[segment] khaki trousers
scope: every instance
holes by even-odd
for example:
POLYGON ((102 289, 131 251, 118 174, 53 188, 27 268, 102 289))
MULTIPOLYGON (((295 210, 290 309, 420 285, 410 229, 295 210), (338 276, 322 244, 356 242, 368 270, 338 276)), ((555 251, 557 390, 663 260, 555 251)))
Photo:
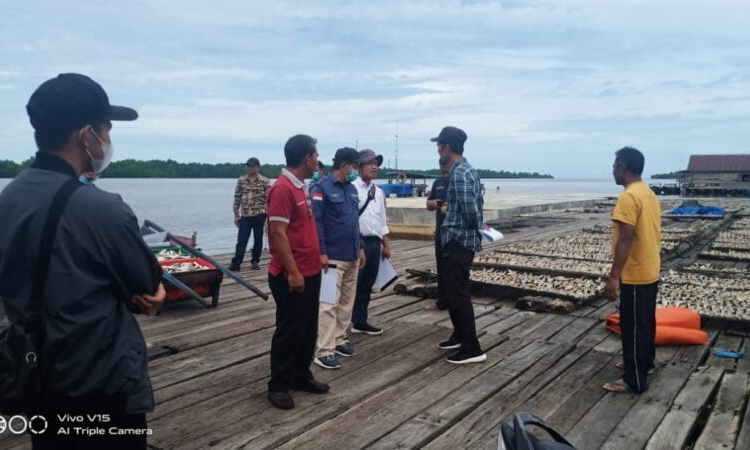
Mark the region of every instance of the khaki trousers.
POLYGON ((347 338, 348 327, 351 321, 353 307, 356 294, 357 279, 359 270, 359 260, 348 261, 330 260, 329 263, 337 266, 337 296, 335 305, 320 302, 316 357, 323 357, 333 355, 336 346, 344 344, 347 338))

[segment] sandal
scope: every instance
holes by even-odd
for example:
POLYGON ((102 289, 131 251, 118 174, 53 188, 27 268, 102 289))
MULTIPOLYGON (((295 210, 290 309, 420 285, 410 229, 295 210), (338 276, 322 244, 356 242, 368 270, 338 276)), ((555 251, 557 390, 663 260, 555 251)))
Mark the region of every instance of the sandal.
POLYGON ((623 379, 619 379, 608 383, 605 383, 602 387, 606 390, 611 392, 620 393, 631 393, 633 392, 630 387, 623 379))

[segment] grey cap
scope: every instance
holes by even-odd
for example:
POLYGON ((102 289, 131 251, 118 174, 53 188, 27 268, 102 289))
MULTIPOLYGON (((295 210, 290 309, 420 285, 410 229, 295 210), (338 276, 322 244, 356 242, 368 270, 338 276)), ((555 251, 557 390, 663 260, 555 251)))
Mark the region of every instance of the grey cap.
POLYGON ((377 159, 377 166, 381 166, 383 162, 383 156, 376 154, 374 150, 370 149, 364 149, 359 151, 359 155, 358 162, 360 165, 365 164, 373 160, 377 159))

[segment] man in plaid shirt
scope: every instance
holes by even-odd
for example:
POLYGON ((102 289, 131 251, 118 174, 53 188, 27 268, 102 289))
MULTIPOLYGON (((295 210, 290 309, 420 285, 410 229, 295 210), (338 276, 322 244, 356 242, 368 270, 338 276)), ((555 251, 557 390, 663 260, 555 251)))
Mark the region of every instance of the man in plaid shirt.
POLYGON ((442 129, 438 137, 430 140, 437 143, 437 149, 442 162, 446 163, 451 167, 447 192, 447 211, 440 230, 441 235, 442 253, 439 270, 444 274, 444 293, 454 331, 449 339, 439 344, 440 348, 446 350, 458 349, 457 353, 447 358, 448 362, 456 364, 478 363, 486 360, 486 356, 478 342, 470 288, 470 269, 475 253, 481 250, 481 235, 479 231, 483 223, 483 204, 481 181, 476 170, 467 161, 463 156, 466 133, 458 128, 449 126, 442 129))

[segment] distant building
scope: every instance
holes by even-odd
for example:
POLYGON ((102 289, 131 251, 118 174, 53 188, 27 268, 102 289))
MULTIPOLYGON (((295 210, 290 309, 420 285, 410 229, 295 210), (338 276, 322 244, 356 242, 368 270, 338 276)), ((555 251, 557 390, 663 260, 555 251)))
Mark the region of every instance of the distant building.
POLYGON ((687 169, 681 173, 680 184, 682 195, 689 196, 750 196, 750 154, 730 154, 720 155, 691 155, 687 169))

